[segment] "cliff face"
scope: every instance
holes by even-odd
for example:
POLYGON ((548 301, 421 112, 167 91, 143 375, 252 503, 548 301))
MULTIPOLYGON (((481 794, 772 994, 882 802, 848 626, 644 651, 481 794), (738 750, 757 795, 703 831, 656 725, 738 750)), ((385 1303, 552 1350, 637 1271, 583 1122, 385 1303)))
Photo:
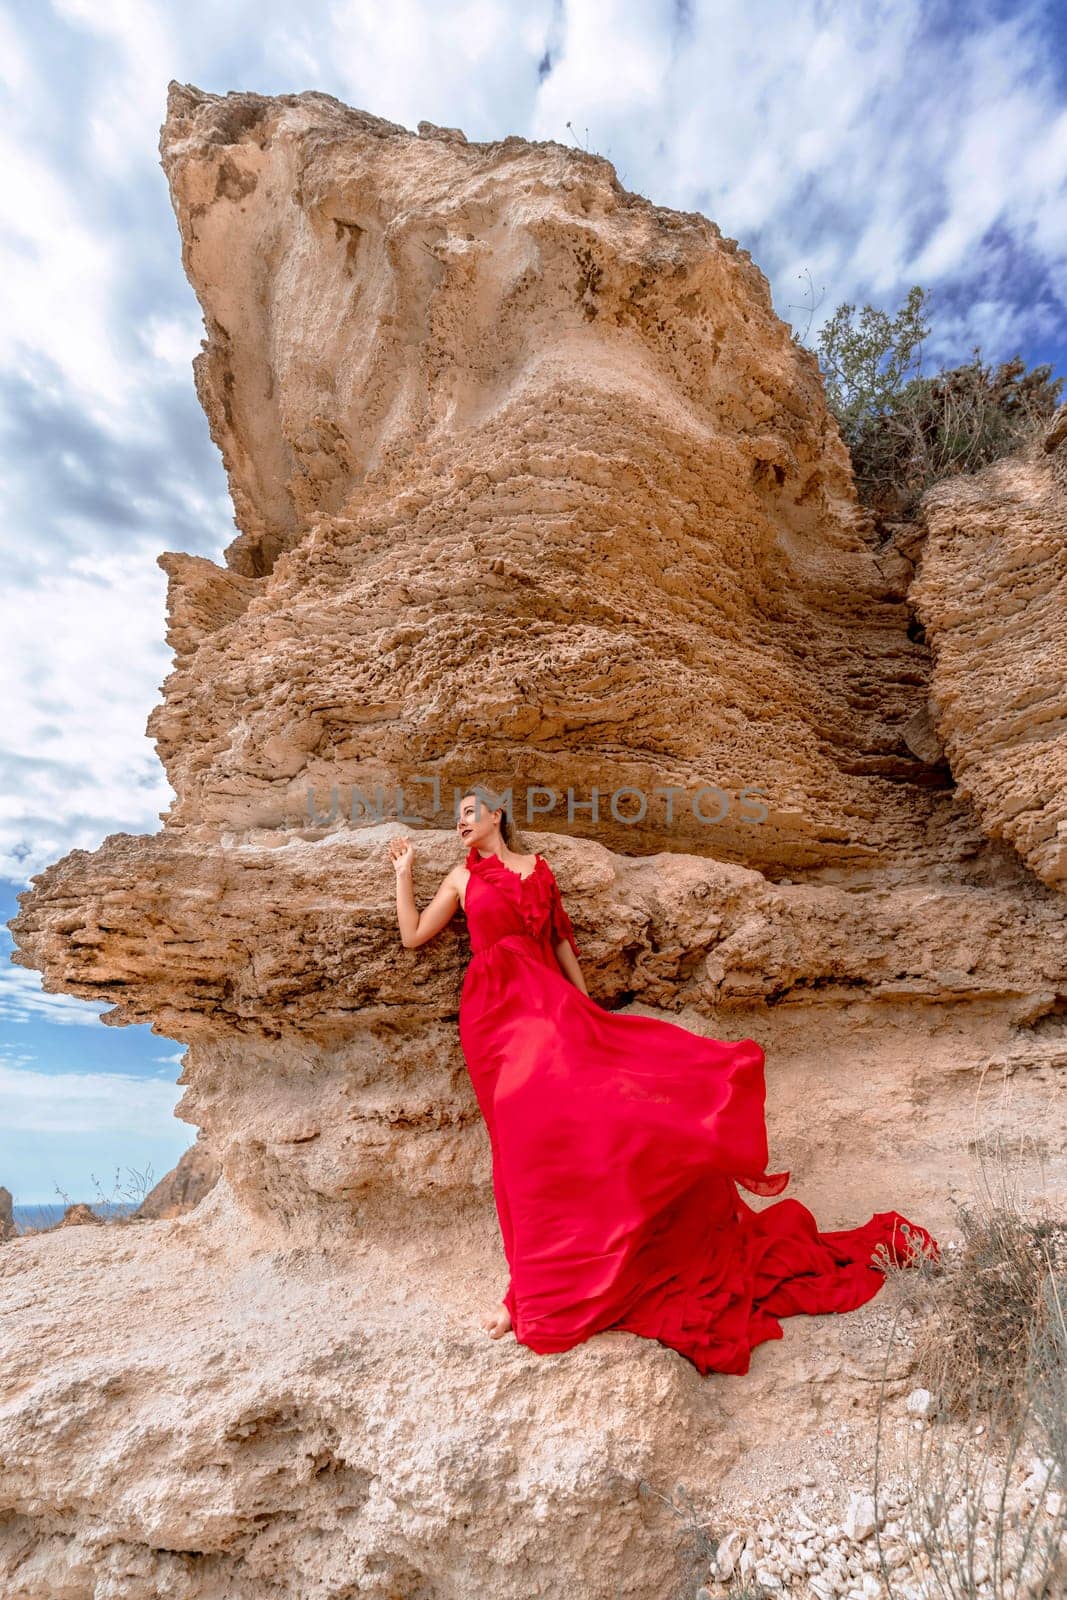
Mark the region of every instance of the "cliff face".
POLYGON ((178 796, 167 823, 274 827, 307 819, 309 794, 350 814, 352 793, 406 785, 407 806, 431 818, 430 779, 445 784, 439 825, 448 827, 452 785, 475 777, 554 792, 534 821, 595 839, 629 855, 671 849, 742 861, 778 877, 847 866, 961 871, 974 846, 941 769, 916 757, 907 732, 925 708, 930 655, 909 637, 906 599, 866 542, 846 452, 826 407, 816 361, 773 312, 767 281, 748 255, 704 216, 669 211, 621 188, 606 161, 554 143, 475 144, 424 123, 419 137, 320 95, 213 98, 175 87, 161 152, 208 335, 196 364, 197 387, 226 466, 240 530, 223 568, 178 554, 165 555, 175 669, 149 725, 178 796))
POLYGON ((1061 890, 1067 886, 1067 406, 1061 406, 1045 435, 1023 453, 997 462, 974 476, 960 476, 935 487, 925 498, 923 509, 927 532, 920 576, 910 592, 936 657, 930 692, 960 798, 971 803, 989 837, 1007 841, 1037 877, 1061 890))
POLYGON ((399 947, 389 857, 397 784, 421 816, 415 884, 422 905, 456 857, 452 786, 512 787, 529 844, 549 854, 577 928, 594 996, 766 1047, 772 1160, 828 1229, 894 1206, 944 1232, 979 1108, 1005 1137, 1039 1127, 1021 1165, 1067 1188, 1053 1100, 1064 1060, 1067 945, 1055 850, 1057 695, 1024 692, 1061 659, 1062 446, 931 498, 931 536, 904 553, 874 548, 811 354, 793 343, 755 263, 704 216, 667 211, 621 189, 606 161, 551 143, 469 144, 457 130, 399 128, 322 95, 218 97, 172 83, 160 149, 207 335, 196 383, 227 468, 239 530, 223 565, 168 552, 168 637, 176 662, 148 724, 178 796, 155 836, 114 835, 40 873, 13 923, 20 963, 42 971, 46 988, 112 1002, 108 1023, 145 1022, 187 1044, 178 1116, 197 1126, 222 1176, 189 1216, 12 1242, 0 1255, 13 1313, 4 1320, 0 1571, 19 1595, 86 1594, 103 1566, 116 1593, 381 1595, 674 1594, 680 1551, 641 1485, 789 1484, 795 1445, 829 1419, 867 1417, 883 1353, 877 1319, 799 1319, 743 1380, 703 1380, 672 1351, 617 1333, 556 1358, 486 1341, 476 1321, 507 1281, 491 1201, 489 1146, 459 1049, 455 1014, 468 945, 459 920, 419 952, 399 947), (994 681, 981 654, 985 606, 1013 666, 994 681), (348 818, 350 795, 382 784, 385 816, 348 818), (720 823, 700 821, 693 798, 713 784, 729 798, 720 823), (521 801, 538 784, 560 801, 528 819, 521 801))

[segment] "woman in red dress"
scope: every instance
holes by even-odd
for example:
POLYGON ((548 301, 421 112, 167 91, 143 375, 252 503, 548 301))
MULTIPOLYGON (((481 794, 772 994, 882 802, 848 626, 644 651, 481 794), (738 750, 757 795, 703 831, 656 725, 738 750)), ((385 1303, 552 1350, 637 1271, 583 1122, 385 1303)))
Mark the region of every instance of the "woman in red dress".
POLYGON ((781 1316, 850 1311, 872 1298, 884 1282, 885 1259, 907 1265, 939 1252, 932 1235, 892 1210, 876 1214, 862 1227, 819 1233, 813 1214, 793 1197, 756 1211, 739 1194, 738 1185, 760 1197, 781 1194, 791 1174, 768 1172, 763 1049, 752 1039, 724 1042, 698 1035, 669 1020, 607 1012, 588 996, 573 928, 548 861, 512 851, 508 816, 472 791, 461 802, 456 831, 468 849, 465 861, 452 868, 420 916, 413 897, 411 841, 395 837, 389 847, 397 878, 397 912, 403 945, 415 949, 440 932, 458 908, 466 914, 472 950, 460 997, 459 1030, 464 1056, 490 1139, 494 1195, 510 1279, 504 1298, 481 1322, 493 1339, 513 1330, 518 1341, 537 1353, 565 1350, 610 1327, 655 1339, 687 1356, 701 1372, 746 1373, 756 1344, 782 1337, 781 1316))

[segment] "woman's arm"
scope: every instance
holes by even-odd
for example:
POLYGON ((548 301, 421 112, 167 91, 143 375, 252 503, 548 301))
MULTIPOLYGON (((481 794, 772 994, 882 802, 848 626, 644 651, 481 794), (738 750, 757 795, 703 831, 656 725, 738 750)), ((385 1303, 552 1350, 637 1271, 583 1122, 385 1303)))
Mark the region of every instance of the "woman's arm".
POLYGON ((549 869, 550 893, 550 935, 557 961, 565 977, 588 996, 588 990, 578 960, 579 951, 572 923, 563 905, 560 889, 553 873, 549 869))
POLYGON ((417 948, 436 935, 446 925, 460 905, 458 878, 458 868, 451 869, 442 882, 433 898, 420 915, 416 906, 412 880, 414 849, 409 839, 397 837, 390 841, 389 852, 396 873, 397 915, 403 947, 410 949, 417 948))
POLYGON ((565 976, 578 988, 588 996, 588 991, 583 974, 570 942, 566 940, 562 940, 554 945, 557 960, 565 976))

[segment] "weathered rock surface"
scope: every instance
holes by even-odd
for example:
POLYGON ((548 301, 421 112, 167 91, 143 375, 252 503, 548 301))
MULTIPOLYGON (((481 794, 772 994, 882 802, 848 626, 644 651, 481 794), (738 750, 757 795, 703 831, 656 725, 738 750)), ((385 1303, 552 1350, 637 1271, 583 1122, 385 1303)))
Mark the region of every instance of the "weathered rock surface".
POLYGON ((104 1219, 94 1212, 89 1204, 82 1202, 75 1202, 65 1207, 62 1217, 55 1226, 59 1228, 90 1226, 105 1226, 104 1219))
MULTIPOLYGON (((160 149, 208 334, 195 379, 228 472, 239 530, 225 565, 167 552, 170 673, 149 725, 178 796, 156 836, 118 834, 39 873, 13 924, 19 962, 42 971, 46 989, 111 1002, 110 1024, 146 1023, 186 1045, 177 1115, 200 1130, 219 1180, 186 1216, 16 1239, 0 1255, 0 1591, 20 1600, 150 1596, 438 1600, 473 1594, 667 1600, 691 1569, 668 1502, 680 1482, 707 1503, 787 1430, 792 1447, 871 1418, 884 1353, 877 1315, 792 1320, 742 1379, 700 1375, 667 1348, 617 1332, 551 1358, 487 1338, 477 1322, 506 1281, 490 1186, 490 1148, 459 1048, 455 1017, 468 946, 460 920, 418 952, 400 947, 387 842, 397 828, 394 785, 423 817, 414 886, 423 904, 456 857, 451 786, 554 787, 562 804, 519 822, 557 870, 595 998, 765 1046, 772 1163, 828 1230, 894 1206, 944 1237, 979 1129, 1018 1145, 1020 1178, 1067 1196, 1060 1096, 1067 1059, 1064 898, 1044 856, 953 787, 953 763, 979 750, 975 726, 929 686, 972 671, 947 622, 961 569, 913 529, 876 550, 811 355, 792 341, 755 263, 705 217, 668 211, 622 189, 606 161, 553 143, 468 144, 459 130, 398 128, 323 95, 218 97, 172 83, 160 149), (646 793, 642 822, 566 810, 594 788, 646 793), (385 789, 384 817, 306 815, 308 789, 318 801, 385 789), (698 822, 692 797, 714 782, 732 797, 723 823, 698 822), (919 562, 928 641, 920 642, 907 591, 919 562), (746 784, 763 790, 764 822, 738 801, 746 784), (416 779, 441 780, 438 815, 416 779), (673 823, 656 786, 677 786, 673 823)), ((1018 629, 1038 650, 1040 598, 1020 576, 1018 629)))
POLYGON ((930 653, 909 637, 906 600, 867 543, 846 452, 827 409, 815 358, 774 313, 766 277, 707 217, 662 209, 620 187, 606 161, 553 143, 470 144, 426 130, 422 138, 321 95, 220 98, 173 86, 161 153, 209 336, 196 363, 198 390, 226 465, 240 529, 223 571, 199 558, 166 554, 175 669, 149 725, 178 796, 167 822, 241 827, 301 822, 309 801, 350 814, 354 790, 391 807, 398 782, 412 811, 429 817, 434 797, 419 780, 463 784, 478 776, 553 793, 542 820, 628 853, 690 849, 779 873, 817 872, 829 865, 962 871, 975 839, 941 768, 916 755, 905 732, 924 708, 930 653))
POLYGON ((176 1165, 150 1190, 133 1215, 138 1219, 155 1220, 169 1218, 184 1214, 198 1205, 218 1180, 221 1168, 217 1158, 202 1136, 185 1150, 176 1165))
POLYGON ((997 462, 976 474, 954 478, 931 489, 922 503, 928 529, 918 579, 910 591, 936 658, 929 694, 960 796, 971 802, 989 836, 1010 842, 1035 875, 1062 890, 1067 882, 1067 407, 1060 407, 1043 438, 1036 438, 1028 450, 997 462))
POLYGON ((626 1333, 604 1334, 565 1356, 537 1357, 512 1341, 490 1342, 474 1322, 486 1291, 486 1231, 481 1213, 445 1231, 397 1211, 392 1239, 354 1232, 345 1249, 325 1250, 296 1233, 271 1243, 249 1224, 223 1179, 192 1214, 136 1227, 77 1229, 26 1239, 0 1253, 0 1287, 8 1313, 38 1326, 38 1337, 5 1349, 0 1433, 5 1512, 0 1519, 0 1590, 7 1600, 62 1595, 312 1597, 517 1595, 670 1596, 689 1561, 688 1541, 667 1506, 679 1480, 700 1495, 746 1456, 748 1419, 786 1412, 798 1432, 863 1401, 877 1378, 879 1342, 860 1319, 826 1318, 759 1352, 744 1386, 706 1379, 666 1348, 626 1333))

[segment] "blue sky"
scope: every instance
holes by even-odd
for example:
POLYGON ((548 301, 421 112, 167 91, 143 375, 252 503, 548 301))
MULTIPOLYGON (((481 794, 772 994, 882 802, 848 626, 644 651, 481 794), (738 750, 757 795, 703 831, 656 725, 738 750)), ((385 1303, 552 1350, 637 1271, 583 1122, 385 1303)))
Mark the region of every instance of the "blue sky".
MULTIPOLYGON (((191 364, 203 333, 199 308, 181 270, 179 240, 157 151, 170 78, 217 93, 322 91, 414 130, 421 119, 460 128, 474 141, 515 135, 583 144, 612 160, 622 183, 663 205, 703 212, 750 251, 770 282, 776 310, 809 340, 843 300, 896 311, 914 282, 931 292, 924 371, 969 359, 975 343, 990 362, 1018 354, 1067 376, 1067 13, 1062 4, 779 0, 565 3, 554 0, 390 0, 390 4, 156 3, 152 0, 44 0, 0 7, 0 250, 6 291, 0 305, 3 702, 0 887, 6 922, 30 876, 75 847, 94 849, 110 831, 154 832, 173 795, 143 728, 169 670, 160 551, 187 550, 217 559, 236 531, 222 467, 194 393, 191 364)), ((0 1179, 22 1203, 91 1198, 148 1170, 161 1177, 196 1134, 172 1116, 182 1047, 141 1028, 106 1028, 91 1003, 41 992, 39 974, 0 962, 0 1179)))

